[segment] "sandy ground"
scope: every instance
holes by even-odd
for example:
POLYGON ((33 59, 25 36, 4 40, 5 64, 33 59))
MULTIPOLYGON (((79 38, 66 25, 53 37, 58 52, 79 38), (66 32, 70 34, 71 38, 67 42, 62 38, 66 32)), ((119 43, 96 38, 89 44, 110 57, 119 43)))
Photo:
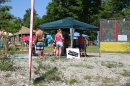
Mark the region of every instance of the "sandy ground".
MULTIPOLYGON (((37 70, 33 67, 32 72, 31 82, 30 86, 123 86, 130 82, 130 54, 126 53, 125 54, 117 53, 102 53, 100 58, 98 53, 88 53, 89 56, 87 57, 83 57, 79 59, 66 59, 65 57, 60 59, 58 59, 51 57, 45 57, 48 59, 41 59, 39 60, 35 58, 34 60, 33 58, 33 66, 38 67, 37 66, 38 64, 37 60, 38 61, 42 62, 43 65, 48 64, 58 68, 58 69, 62 74, 61 81, 52 81, 54 80, 47 82, 42 80, 40 84, 36 84, 34 85, 34 81, 41 76, 39 75, 34 73, 35 70, 37 70)), ((0 86, 29 86, 29 68, 28 59, 14 59, 14 67, 17 69, 14 71, 0 71, 0 86), (6 76, 9 74, 10 74, 10 76, 6 76)), ((60 74, 59 75, 60 77, 60 74)))

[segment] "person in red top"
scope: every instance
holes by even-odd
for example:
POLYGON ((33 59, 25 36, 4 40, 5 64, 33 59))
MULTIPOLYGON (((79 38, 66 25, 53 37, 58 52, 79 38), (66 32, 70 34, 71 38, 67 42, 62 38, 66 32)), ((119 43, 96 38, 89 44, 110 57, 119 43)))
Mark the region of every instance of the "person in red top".
POLYGON ((85 39, 82 35, 82 33, 80 33, 80 36, 78 38, 78 42, 80 49, 80 50, 84 50, 84 46, 85 42, 84 39, 85 39))
POLYGON ((85 39, 82 35, 82 34, 81 32, 79 38, 78 36, 78 41, 80 50, 80 54, 81 56, 85 56, 86 58, 86 48, 85 43, 86 43, 85 39))

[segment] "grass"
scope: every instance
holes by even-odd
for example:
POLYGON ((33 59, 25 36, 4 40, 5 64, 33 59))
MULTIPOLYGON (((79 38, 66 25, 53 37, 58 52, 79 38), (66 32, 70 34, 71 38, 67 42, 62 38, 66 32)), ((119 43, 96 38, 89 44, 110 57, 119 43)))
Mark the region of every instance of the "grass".
POLYGON ((14 69, 13 64, 14 64, 12 59, 4 57, 0 57, 0 70, 3 71, 13 71, 14 69))
POLYGON ((81 67, 91 69, 95 68, 94 67, 90 65, 84 64, 71 64, 70 66, 80 67, 79 68, 81 67))
POLYGON ((87 75, 83 77, 85 78, 83 79, 90 81, 92 78, 92 76, 87 75))
POLYGON ((105 67, 110 68, 123 67, 124 65, 123 64, 119 62, 120 63, 112 61, 107 61, 103 62, 102 60, 101 65, 103 66, 107 66, 105 67))
MULTIPOLYGON (((86 50, 88 53, 99 53, 99 49, 98 46, 89 46, 86 48, 86 50)), ((17 45, 16 47, 17 47, 23 51, 20 51, 19 50, 15 54, 17 54, 17 53, 20 54, 20 52, 22 52, 22 54, 28 54, 28 48, 29 46, 26 47, 22 45, 17 45)), ((44 51, 45 53, 52 53, 53 50, 53 47, 50 45, 46 47, 44 47, 44 51)), ((101 51, 102 53, 114 53, 115 52, 101 51)), ((121 52, 116 52, 116 53, 121 53, 121 52)), ((122 53, 123 53, 123 52, 122 53)))
POLYGON ((99 53, 99 51, 98 46, 88 46, 87 48, 87 52, 90 53, 99 53))
POLYGON ((130 71, 124 70, 123 69, 123 73, 121 73, 122 76, 129 77, 130 75, 130 71))
MULTIPOLYGON (((88 46, 87 48, 87 52, 90 53, 99 53, 99 50, 97 46, 88 46)), ((51 46, 47 46, 49 47, 44 47, 44 52, 47 53, 52 53, 53 49, 53 47, 51 46)), ((19 52, 28 53, 28 49, 27 51, 28 47, 20 46, 17 47, 20 48, 22 50, 22 49, 25 50, 26 48, 26 51, 16 51, 19 53, 19 52)))
POLYGON ((12 85, 17 83, 18 82, 15 80, 10 80, 9 83, 11 84, 6 86, 11 86, 9 85, 14 86, 12 85))
POLYGON ((124 85, 126 86, 130 86, 130 82, 129 82, 124 85))
POLYGON ((49 64, 42 63, 42 61, 37 61, 38 64, 37 67, 34 66, 35 71, 33 72, 37 75, 39 75, 39 77, 37 77, 34 81, 34 83, 35 85, 40 83, 44 81, 46 82, 53 81, 64 81, 62 80, 63 76, 62 71, 61 71, 56 67, 49 64))
POLYGON ((73 84, 79 82, 75 79, 70 79, 69 83, 72 85, 73 84))
POLYGON ((12 74, 8 73, 4 76, 7 77, 11 77, 11 75, 12 74))
MULTIPOLYGON (((88 46, 87 48, 87 52, 90 53, 99 53, 99 50, 97 46, 88 46)), ((44 48, 46 54, 48 52, 52 52, 53 49, 52 46, 49 46, 44 48)))

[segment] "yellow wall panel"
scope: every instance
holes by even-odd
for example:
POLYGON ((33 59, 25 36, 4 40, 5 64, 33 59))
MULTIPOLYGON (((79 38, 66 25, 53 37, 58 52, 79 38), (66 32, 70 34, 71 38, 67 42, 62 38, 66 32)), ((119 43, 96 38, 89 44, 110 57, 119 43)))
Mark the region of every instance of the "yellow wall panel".
POLYGON ((101 51, 115 52, 130 52, 130 42, 100 42, 100 47, 101 51))

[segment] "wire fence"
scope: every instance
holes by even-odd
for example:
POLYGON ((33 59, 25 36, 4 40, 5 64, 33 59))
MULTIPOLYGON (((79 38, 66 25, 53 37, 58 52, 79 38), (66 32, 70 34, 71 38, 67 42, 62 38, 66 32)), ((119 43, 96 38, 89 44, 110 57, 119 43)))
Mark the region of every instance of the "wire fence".
POLYGON ((128 20, 125 18, 122 18, 118 19, 101 19, 100 22, 100 41, 130 41, 130 20, 128 20))

